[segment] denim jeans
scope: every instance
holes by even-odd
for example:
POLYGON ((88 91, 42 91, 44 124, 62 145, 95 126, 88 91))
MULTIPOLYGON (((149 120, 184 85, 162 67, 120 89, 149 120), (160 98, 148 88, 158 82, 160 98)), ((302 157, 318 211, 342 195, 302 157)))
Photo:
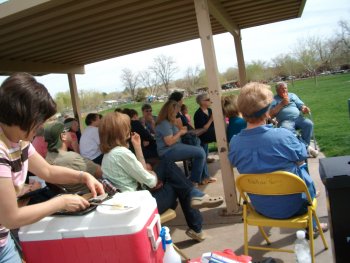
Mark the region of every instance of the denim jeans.
POLYGON ((310 142, 313 130, 313 124, 311 120, 304 117, 300 115, 297 119, 293 120, 286 120, 279 123, 279 127, 282 127, 287 129, 295 133, 297 128, 301 130, 301 136, 302 140, 307 146, 310 145, 310 142))
POLYGON ((188 226, 193 230, 198 233, 202 230, 202 224, 203 220, 200 211, 191 207, 191 198, 194 197, 203 196, 204 194, 200 191, 194 188, 192 184, 185 176, 182 171, 174 162, 163 159, 158 165, 155 169, 155 171, 159 179, 163 181, 164 184, 162 188, 156 191, 152 192, 152 196, 156 199, 157 203, 158 210, 160 214, 164 212, 170 208, 174 209, 176 206, 176 201, 178 198, 182 209, 188 226))
POLYGON ((0 248, 0 263, 21 263, 22 261, 16 248, 14 242, 10 236, 10 234, 8 237, 7 244, 3 247, 0 248))
POLYGON ((186 159, 193 159, 191 174, 190 179, 192 182, 201 183, 204 179, 209 177, 208 167, 206 161, 206 155, 202 147, 198 146, 189 145, 181 143, 177 143, 171 146, 171 148, 161 157, 174 162, 179 161, 186 159))

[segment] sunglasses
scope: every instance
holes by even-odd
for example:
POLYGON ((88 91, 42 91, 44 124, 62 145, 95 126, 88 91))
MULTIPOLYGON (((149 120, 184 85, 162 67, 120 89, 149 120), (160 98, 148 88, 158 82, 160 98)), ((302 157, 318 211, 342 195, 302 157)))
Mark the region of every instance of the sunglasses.
POLYGON ((204 101, 210 101, 210 98, 206 99, 202 100, 204 101))
POLYGON ((152 109, 148 110, 144 110, 144 112, 148 112, 146 113, 152 112, 152 109))

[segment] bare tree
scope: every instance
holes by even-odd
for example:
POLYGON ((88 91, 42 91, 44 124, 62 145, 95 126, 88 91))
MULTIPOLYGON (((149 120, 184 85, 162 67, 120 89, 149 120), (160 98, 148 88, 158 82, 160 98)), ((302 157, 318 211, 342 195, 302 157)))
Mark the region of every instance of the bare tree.
POLYGON ((157 96, 159 87, 160 85, 160 81, 157 75, 151 70, 145 70, 139 74, 142 85, 146 88, 147 88, 151 96, 152 95, 157 96))
POLYGON ((126 91, 131 95, 132 100, 135 100, 136 90, 137 86, 139 82, 139 74, 134 74, 131 69, 125 68, 122 70, 121 79, 122 81, 126 91))
POLYGON ((165 89, 167 94, 169 94, 169 85, 174 75, 177 71, 176 63, 174 59, 170 56, 160 55, 158 57, 154 58, 154 60, 153 64, 150 68, 157 76, 163 85, 165 89))
POLYGON ((196 88, 198 88, 200 81, 200 69, 198 65, 194 68, 192 67, 188 67, 185 72, 184 83, 185 81, 185 87, 188 93, 193 93, 196 88))
POLYGON ((350 50, 350 25, 349 21, 341 20, 338 22, 341 29, 341 33, 340 34, 342 42, 344 43, 348 50, 350 50))

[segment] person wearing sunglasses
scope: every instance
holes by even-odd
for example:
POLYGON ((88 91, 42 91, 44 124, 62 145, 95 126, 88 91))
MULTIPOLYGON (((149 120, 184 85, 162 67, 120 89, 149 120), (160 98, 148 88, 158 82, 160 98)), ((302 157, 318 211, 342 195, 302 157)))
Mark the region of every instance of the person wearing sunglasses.
MULTIPOLYGON (((201 141, 201 145, 203 148, 206 154, 207 162, 210 163, 214 161, 214 159, 210 158, 208 158, 209 149, 208 148, 208 143, 215 142, 216 142, 216 138, 214 125, 212 111, 210 107, 212 103, 207 93, 201 93, 203 94, 199 94, 196 98, 196 101, 199 106, 197 110, 194 115, 194 124, 196 129, 204 128, 207 130, 203 134, 199 136, 199 137, 201 141)), ((216 181, 215 178, 211 178, 213 180, 208 182, 216 181)))

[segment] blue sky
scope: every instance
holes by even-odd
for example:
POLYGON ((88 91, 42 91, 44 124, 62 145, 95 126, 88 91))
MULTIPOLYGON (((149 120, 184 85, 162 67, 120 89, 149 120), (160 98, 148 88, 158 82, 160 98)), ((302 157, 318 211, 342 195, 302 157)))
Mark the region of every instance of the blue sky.
MULTIPOLYGON (((255 60, 261 60, 268 61, 280 54, 290 52, 296 44, 298 40, 312 36, 318 36, 322 38, 327 38, 333 35, 338 29, 338 21, 341 19, 349 20, 350 14, 350 0, 307 0, 302 17, 297 19, 290 20, 242 30, 242 44, 246 63, 255 60)), ((202 68, 204 68, 201 46, 199 39, 145 51, 96 63, 90 64, 85 66, 86 72, 84 75, 77 75, 77 81, 78 89, 89 90, 93 90, 106 92, 121 91, 124 89, 120 80, 120 75, 123 68, 127 67, 136 72, 144 70, 151 65, 154 57, 161 54, 173 57, 176 61, 178 68, 176 78, 181 78, 188 67, 194 67, 198 65, 202 68)), ((233 38, 228 33, 214 36, 215 49, 219 71, 223 72, 229 67, 236 66, 236 59, 233 38)), ((69 90, 67 76, 63 74, 51 74, 38 78, 48 89, 53 96, 60 91, 65 91, 69 90)), ((0 77, 0 82, 5 78, 0 77)))

